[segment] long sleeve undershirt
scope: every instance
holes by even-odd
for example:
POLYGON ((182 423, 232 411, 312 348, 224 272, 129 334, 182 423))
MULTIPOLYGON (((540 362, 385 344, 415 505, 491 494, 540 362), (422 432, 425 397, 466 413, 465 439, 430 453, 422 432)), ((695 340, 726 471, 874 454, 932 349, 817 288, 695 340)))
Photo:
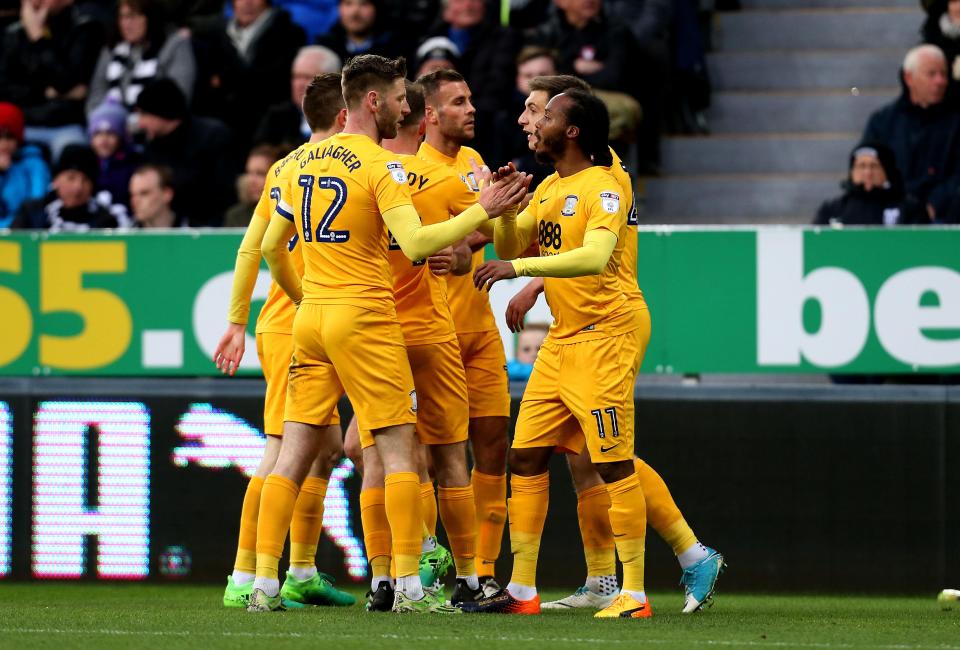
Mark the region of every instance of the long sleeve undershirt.
POLYGON ((269 222, 255 216, 251 221, 245 233, 237 253, 228 314, 228 321, 235 324, 246 325, 249 319, 251 297, 258 277, 261 254, 261 245, 269 222))
POLYGON ((294 266, 286 249, 289 241, 295 232, 295 225, 286 219, 274 217, 270 222, 262 241, 262 253, 267 262, 274 280, 295 304, 299 304, 303 296, 302 292, 301 279, 294 266))
POLYGON ((519 258, 533 240, 535 218, 525 211, 514 218, 506 215, 497 219, 494 230, 494 244, 497 255, 503 259, 510 259, 517 276, 568 278, 599 274, 604 270, 616 246, 618 239, 617 235, 605 228, 596 228, 585 233, 582 246, 553 256, 519 258))

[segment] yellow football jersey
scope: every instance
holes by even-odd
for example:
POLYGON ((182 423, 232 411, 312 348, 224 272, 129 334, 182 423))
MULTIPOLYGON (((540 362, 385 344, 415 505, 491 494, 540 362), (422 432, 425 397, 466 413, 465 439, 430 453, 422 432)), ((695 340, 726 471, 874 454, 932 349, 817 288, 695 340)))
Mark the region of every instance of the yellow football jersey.
POLYGON ((627 208, 622 201, 620 184, 610 171, 602 167, 593 166, 563 179, 556 172, 544 180, 537 188, 525 212, 533 216, 541 257, 554 255, 580 248, 586 232, 600 228, 606 229, 618 236, 618 243, 605 269, 600 274, 569 278, 544 278, 545 295, 554 319, 548 338, 559 343, 569 343, 615 335, 634 329, 634 320, 630 312, 638 308, 629 302, 624 292, 619 275, 619 267, 623 249, 627 208))
MULTIPOLYGON (((484 332, 497 329, 487 293, 476 290, 473 284, 473 272, 484 260, 483 249, 473 253, 470 273, 460 276, 449 275, 447 279, 448 299, 458 333, 484 332)), ((454 169, 460 178, 473 193, 475 202, 480 189, 472 169, 471 158, 479 168, 485 163, 477 151, 469 147, 462 146, 455 158, 447 156, 424 141, 416 155, 425 160, 445 164, 454 169)))
MULTIPOLYGON (((388 256, 391 268, 397 312, 407 345, 419 345, 449 341, 457 336, 448 300, 445 279, 431 272, 425 260, 410 262, 391 235, 388 256)), ((423 160, 413 155, 400 155, 399 159, 406 171, 414 206, 424 225, 439 223, 466 210, 475 203, 475 195, 461 180, 457 174, 445 164, 423 160)))
MULTIPOLYGON (((271 282, 267 298, 262 307, 256 324, 256 333, 291 333, 296 309, 294 304, 276 282, 271 282)), ((281 199, 282 188, 286 187, 291 173, 295 166, 289 163, 295 160, 306 145, 303 145, 272 165, 267 175, 263 191, 255 209, 253 218, 269 221, 281 199)), ((304 266, 298 237, 294 236, 288 246, 293 264, 298 274, 302 276, 304 266)))
POLYGON ((295 223, 304 261, 303 288, 303 304, 347 304, 390 315, 396 314, 390 270, 387 259, 388 237, 382 214, 393 208, 412 204, 407 175, 398 155, 388 152, 365 135, 340 133, 320 142, 303 147, 292 166, 286 191, 281 198, 276 212, 295 223))
POLYGON ((638 215, 631 176, 614 150, 609 148, 613 159, 611 166, 604 168, 610 171, 617 180, 622 190, 621 200, 623 205, 627 207, 627 226, 623 236, 623 250, 620 261, 619 274, 626 296, 638 305, 646 305, 642 292, 638 285, 637 269, 638 255, 638 215))

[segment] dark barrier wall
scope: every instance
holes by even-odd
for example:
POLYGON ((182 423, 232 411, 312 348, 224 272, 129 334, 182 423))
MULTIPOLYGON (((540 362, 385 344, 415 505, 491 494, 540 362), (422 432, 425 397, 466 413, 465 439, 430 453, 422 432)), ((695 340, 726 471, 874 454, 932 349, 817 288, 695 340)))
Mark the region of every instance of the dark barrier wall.
MULTIPOLYGON (((960 580, 960 563, 949 541, 957 539, 958 508, 947 496, 956 491, 960 430, 960 391, 939 387, 643 387, 637 391, 637 452, 665 478, 687 519, 703 542, 724 552, 731 567, 720 586, 725 590, 931 591, 960 580)), ((27 379, 0 381, 0 576, 16 579, 41 578, 220 581, 231 570, 240 505, 247 478, 259 459, 262 383, 254 380, 107 380, 27 379)), ((346 461, 331 481, 319 565, 343 581, 366 579, 357 505, 359 481, 346 461)), ((582 582, 584 569, 576 520, 576 501, 562 457, 552 465, 551 503, 540 563, 541 584, 573 587, 582 582)), ((680 572, 668 548, 651 529, 648 539, 647 581, 650 588, 674 588, 680 572)), ((499 574, 509 577, 509 540, 505 540, 499 574)))

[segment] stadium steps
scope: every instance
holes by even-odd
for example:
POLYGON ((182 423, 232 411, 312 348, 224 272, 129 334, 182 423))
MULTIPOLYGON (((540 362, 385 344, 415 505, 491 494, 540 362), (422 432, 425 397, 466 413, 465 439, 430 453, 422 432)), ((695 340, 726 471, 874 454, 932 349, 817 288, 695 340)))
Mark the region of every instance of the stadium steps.
POLYGON ((663 140, 661 176, 644 180, 643 222, 675 224, 730 224, 809 223, 820 203, 839 194, 839 183, 845 175, 848 155, 872 112, 898 95, 897 72, 906 49, 918 42, 923 14, 915 0, 743 0, 743 11, 718 14, 714 22, 715 51, 708 56, 714 92, 707 119, 711 135, 667 137, 663 140))
POLYGON ((755 10, 720 14, 715 24, 714 43, 716 49, 724 51, 852 49, 868 49, 880 47, 893 47, 897 44, 910 45, 919 40, 919 32, 922 22, 919 8, 895 8, 862 8, 755 10))
POLYGON ((736 134, 706 138, 692 137, 674 137, 665 141, 663 147, 663 166, 675 170, 673 176, 680 177, 688 175, 711 175, 721 168, 729 174, 762 174, 819 173, 830 172, 840 176, 844 173, 848 154, 860 135, 855 132, 845 133, 801 134, 736 134))
POLYGON ((654 223, 679 224, 752 224, 768 222, 801 224, 810 223, 817 208, 824 200, 840 193, 838 184, 842 176, 835 173, 811 174, 746 174, 679 176, 658 179, 656 183, 647 183, 646 206, 649 211, 660 216, 654 223))
POLYGON ((785 50, 750 52, 724 52, 708 55, 709 74, 715 86, 731 91, 847 89, 897 86, 897 72, 904 55, 902 48, 883 49, 791 51, 785 50))
POLYGON ((919 3, 915 0, 807 0, 801 4, 794 0, 741 0, 741 6, 745 9, 775 9, 794 8, 800 6, 807 8, 870 8, 887 7, 916 8, 919 3))

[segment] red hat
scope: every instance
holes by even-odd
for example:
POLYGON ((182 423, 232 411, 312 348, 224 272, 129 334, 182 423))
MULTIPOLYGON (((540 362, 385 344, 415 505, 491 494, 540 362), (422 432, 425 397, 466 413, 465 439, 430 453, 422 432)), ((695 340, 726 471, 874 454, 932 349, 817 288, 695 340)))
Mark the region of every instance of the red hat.
POLYGON ((4 102, 0 102, 0 134, 7 134, 11 135, 19 142, 23 142, 24 132, 24 117, 20 108, 13 104, 4 102))

